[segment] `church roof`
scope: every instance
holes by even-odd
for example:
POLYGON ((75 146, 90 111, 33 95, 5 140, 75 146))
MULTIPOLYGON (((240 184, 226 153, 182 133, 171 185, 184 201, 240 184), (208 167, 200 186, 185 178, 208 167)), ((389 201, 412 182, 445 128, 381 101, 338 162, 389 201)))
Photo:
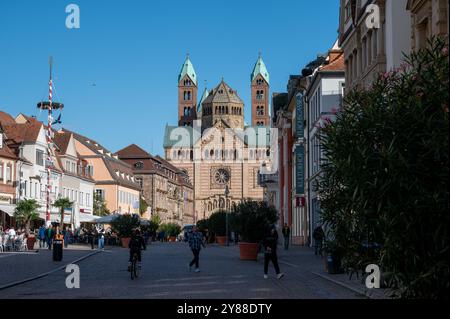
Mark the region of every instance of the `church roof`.
POLYGON ((193 65, 189 58, 189 56, 187 56, 185 61, 182 66, 180 73, 178 77, 178 82, 179 82, 187 75, 197 86, 197 78, 196 73, 194 69, 193 65))
POLYGON ((226 84, 223 79, 222 80, 217 87, 210 91, 209 94, 203 102, 204 103, 213 103, 211 102, 220 103, 243 103, 236 91, 226 84))
POLYGON ((205 88, 205 89, 203 93, 199 103, 198 102, 197 113, 198 115, 201 111, 201 106, 204 101, 205 101, 209 94, 209 93, 206 87, 205 88))
MULTIPOLYGON (((202 138, 199 132, 193 135, 194 129, 189 126, 168 126, 167 124, 165 131, 163 148, 170 148, 176 147, 185 148, 191 148, 202 138)), ((234 130, 235 134, 243 141, 246 146, 251 147, 270 147, 271 130, 270 127, 247 126, 242 130, 234 130)), ((227 125, 224 121, 223 125, 227 125)), ((214 124, 218 126, 218 123, 214 124)))
POLYGON ((257 62, 256 62, 251 75, 251 82, 253 82, 256 77, 260 74, 267 82, 269 85, 269 74, 267 70, 266 66, 261 56, 261 54, 258 58, 257 62))

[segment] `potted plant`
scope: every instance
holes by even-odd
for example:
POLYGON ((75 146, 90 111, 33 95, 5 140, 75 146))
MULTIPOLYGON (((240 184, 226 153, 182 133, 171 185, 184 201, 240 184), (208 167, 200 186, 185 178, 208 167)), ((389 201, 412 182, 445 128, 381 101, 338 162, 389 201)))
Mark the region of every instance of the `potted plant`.
POLYGON ((226 216, 227 212, 222 210, 212 214, 209 218, 208 226, 209 224, 209 229, 213 232, 218 244, 223 246, 226 245, 226 216))
POLYGON ((175 242, 178 235, 180 234, 181 230, 181 226, 175 223, 169 223, 165 225, 165 227, 166 233, 169 238, 169 242, 175 242))
POLYGON ((139 216, 135 215, 127 214, 123 214, 125 215, 120 215, 115 218, 111 223, 113 231, 117 232, 120 239, 121 237, 122 247, 127 248, 132 235, 133 229, 139 226, 140 224, 139 216))
POLYGON ((26 199, 18 202, 14 212, 14 216, 17 222, 25 225, 25 229, 27 238, 27 246, 29 250, 33 250, 36 239, 34 235, 32 237, 30 234, 30 228, 31 222, 39 218, 39 213, 38 215, 37 210, 40 206, 35 200, 31 199, 26 199))
POLYGON ((240 260, 257 260, 258 250, 259 244, 262 240, 265 232, 269 226, 274 224, 278 219, 276 210, 273 206, 269 206, 266 202, 259 201, 243 200, 245 201, 233 206, 230 220, 233 230, 240 234, 241 241, 239 242, 240 256, 240 260))

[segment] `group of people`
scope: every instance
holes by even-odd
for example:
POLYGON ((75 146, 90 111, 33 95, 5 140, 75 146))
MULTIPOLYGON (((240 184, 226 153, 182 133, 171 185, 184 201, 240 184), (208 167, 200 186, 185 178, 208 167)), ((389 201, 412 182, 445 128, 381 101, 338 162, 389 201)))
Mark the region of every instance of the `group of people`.
POLYGON ((67 248, 70 242, 72 236, 72 232, 70 228, 64 226, 62 230, 61 230, 60 226, 54 226, 51 224, 46 227, 45 225, 41 225, 38 231, 39 248, 42 248, 46 246, 50 250, 52 249, 52 245, 57 235, 62 235, 65 249, 67 248))
MULTIPOLYGON (((264 279, 268 279, 268 272, 270 261, 273 265, 278 279, 284 278, 284 276, 279 267, 277 250, 278 246, 278 233, 274 225, 267 229, 267 231, 262 242, 262 246, 264 253, 264 279)), ((194 225, 191 231, 186 234, 186 240, 193 254, 193 258, 188 265, 188 270, 191 271, 193 266, 195 266, 195 272, 200 272, 199 263, 201 249, 206 247, 206 239, 204 234, 198 230, 197 226, 194 225)), ((129 258, 129 271, 134 254, 137 254, 138 258, 139 267, 141 267, 141 251, 142 249, 146 250, 146 241, 142 235, 140 229, 138 228, 134 230, 134 231, 129 244, 130 253, 129 258)), ((325 235, 321 226, 317 226, 313 233, 313 237, 315 240, 315 254, 322 254, 322 245, 325 235)), ((282 233, 284 238, 284 247, 286 251, 289 247, 290 233, 290 228, 286 223, 282 229, 282 233)))

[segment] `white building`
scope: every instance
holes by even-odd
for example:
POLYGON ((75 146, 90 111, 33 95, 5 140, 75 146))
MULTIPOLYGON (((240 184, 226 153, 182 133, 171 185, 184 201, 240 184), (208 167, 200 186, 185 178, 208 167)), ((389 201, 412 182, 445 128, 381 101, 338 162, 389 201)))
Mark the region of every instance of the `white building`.
POLYGON ((76 151, 75 141, 73 135, 68 132, 60 131, 55 133, 54 138, 56 149, 56 154, 59 166, 61 167, 62 173, 60 192, 59 196, 66 198, 73 202, 73 207, 65 216, 64 222, 79 228, 81 222, 92 220, 93 212, 93 196, 95 183, 91 176, 93 168, 84 160, 79 157, 76 151))
MULTIPOLYGON (((18 158, 16 172, 16 196, 16 200, 35 199, 40 206, 38 210, 41 220, 46 220, 47 186, 47 179, 46 162, 47 154, 46 131, 44 125, 35 118, 19 114, 15 119, 8 115, 3 114, 1 124, 9 140, 9 145, 17 154, 18 158)), ((73 226, 79 226, 79 222, 92 220, 93 208, 93 195, 94 183, 91 177, 91 170, 86 161, 81 160, 76 152, 73 138, 71 134, 54 132, 55 155, 53 159, 54 165, 51 171, 51 188, 50 199, 51 203, 61 197, 66 197, 74 202, 73 208, 66 210, 64 222, 73 226)), ((51 206, 51 222, 60 222, 60 212, 58 208, 51 206)))
MULTIPOLYGON (((320 198, 318 198, 315 185, 320 177, 321 169, 321 165, 324 160, 319 137, 319 128, 325 124, 327 120, 333 120, 335 113, 341 106, 343 93, 345 85, 345 69, 343 52, 339 48, 336 43, 329 52, 325 63, 314 70, 310 78, 310 82, 305 93, 306 143, 306 149, 305 190, 310 226, 310 237, 320 221, 320 198)), ((313 244, 312 238, 309 238, 310 243, 313 244)))

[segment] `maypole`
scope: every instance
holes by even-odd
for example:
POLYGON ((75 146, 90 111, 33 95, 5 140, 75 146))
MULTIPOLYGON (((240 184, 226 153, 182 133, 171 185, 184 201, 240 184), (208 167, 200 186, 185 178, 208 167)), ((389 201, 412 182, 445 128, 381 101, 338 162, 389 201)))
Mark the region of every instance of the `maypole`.
POLYGON ((53 85, 52 78, 52 69, 53 59, 51 56, 49 59, 50 74, 49 79, 49 102, 44 102, 38 103, 38 108, 43 109, 47 109, 48 113, 46 131, 47 155, 46 160, 44 164, 47 175, 46 204, 46 224, 47 226, 51 224, 51 197, 52 185, 51 174, 54 167, 53 154, 53 133, 52 126, 54 118, 52 117, 53 109, 62 109, 64 106, 60 103, 53 103, 52 94, 53 85))

